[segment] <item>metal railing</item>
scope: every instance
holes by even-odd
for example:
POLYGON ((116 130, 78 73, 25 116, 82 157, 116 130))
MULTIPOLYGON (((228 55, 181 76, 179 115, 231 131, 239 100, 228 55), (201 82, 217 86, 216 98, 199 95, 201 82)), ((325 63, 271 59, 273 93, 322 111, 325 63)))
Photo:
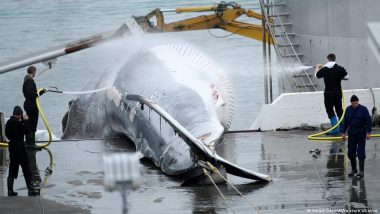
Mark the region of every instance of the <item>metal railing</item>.
MULTIPOLYGON (((266 25, 266 27, 270 33, 271 36, 274 43, 274 47, 276 52, 278 61, 280 62, 281 66, 288 77, 291 80, 293 88, 300 92, 300 87, 297 80, 295 80, 294 75, 287 70, 286 67, 290 67, 296 65, 303 65, 296 51, 292 41, 289 36, 284 24, 276 8, 277 4, 273 4, 272 0, 269 4, 264 4, 263 0, 259 0, 261 8, 262 6, 262 11, 265 11, 265 7, 270 7, 272 12, 271 19, 275 18, 277 23, 276 26, 281 28, 280 36, 282 33, 281 40, 282 44, 287 46, 279 47, 279 42, 275 35, 276 35, 275 29, 269 21, 268 14, 264 13, 264 17, 266 25), (281 50, 281 48, 284 50, 284 54, 281 50), (288 56, 291 56, 286 59, 283 59, 288 56), (291 53, 287 53, 289 49, 291 53)), ((306 69, 301 69, 301 72, 298 73, 298 77, 300 80, 303 87, 310 91, 309 88, 311 86, 313 91, 317 91, 315 84, 310 77, 306 69), (306 78, 306 81, 302 76, 303 74, 306 78)), ((284 6, 284 4, 280 4, 280 6, 284 6)))
MULTIPOLYGON (((280 64, 282 68, 285 68, 286 66, 284 61, 283 63, 283 57, 282 59, 281 53, 279 48, 277 38, 273 35, 275 35, 274 29, 271 26, 269 21, 268 23, 269 18, 267 13, 265 13, 265 5, 263 1, 263 0, 258 1, 260 2, 261 11, 263 11, 265 26, 268 31, 273 42, 275 51, 277 56, 277 60, 280 64)), ((296 87, 296 81, 292 75, 289 75, 287 71, 285 70, 284 70, 288 77, 292 82, 293 83, 292 85, 293 89, 298 90, 300 89, 296 87)))

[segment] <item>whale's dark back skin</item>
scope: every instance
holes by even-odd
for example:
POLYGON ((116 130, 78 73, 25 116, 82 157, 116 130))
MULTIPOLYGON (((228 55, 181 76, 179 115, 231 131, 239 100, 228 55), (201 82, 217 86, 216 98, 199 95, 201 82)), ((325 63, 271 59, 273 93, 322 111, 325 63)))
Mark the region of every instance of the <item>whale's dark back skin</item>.
MULTIPOLYGON (((160 119, 158 115, 147 108, 142 109, 139 103, 129 101, 125 99, 127 94, 137 94, 148 98, 166 111, 191 133, 206 145, 216 142, 229 127, 233 112, 233 101, 230 86, 217 66, 195 50, 189 47, 181 45, 162 45, 136 55, 121 67, 114 79, 112 88, 105 91, 90 94, 80 95, 71 102, 69 110, 63 120, 63 138, 103 137, 108 135, 123 134, 136 144, 136 149, 142 153, 144 157, 151 159, 167 175, 178 175, 186 173, 194 169, 196 163, 188 145, 180 138, 176 134, 170 126, 160 119)), ((93 88, 105 87, 102 83, 102 79, 92 81, 89 85, 93 88)))

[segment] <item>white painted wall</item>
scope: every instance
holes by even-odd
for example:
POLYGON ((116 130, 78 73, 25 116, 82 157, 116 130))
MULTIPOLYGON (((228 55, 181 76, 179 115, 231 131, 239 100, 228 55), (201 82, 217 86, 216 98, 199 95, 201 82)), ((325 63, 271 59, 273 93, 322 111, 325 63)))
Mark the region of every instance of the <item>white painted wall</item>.
POLYGON ((379 63, 380 63, 380 22, 375 22, 377 23, 369 23, 368 26, 369 35, 370 35, 368 39, 368 44, 372 52, 372 53, 379 63))
MULTIPOLYGON (((297 52, 303 53, 302 62, 308 65, 323 64, 327 61, 326 56, 330 53, 335 53, 337 58, 336 60, 339 65, 345 67, 351 78, 349 80, 342 83, 344 89, 349 89, 379 87, 380 62, 376 60, 372 52, 368 46, 367 40, 370 35, 367 29, 367 23, 372 22, 380 22, 380 15, 379 11, 380 5, 380 0, 285 0, 274 0, 280 3, 286 2, 286 6, 278 7, 279 13, 289 13, 289 16, 283 17, 282 22, 293 24, 287 28, 287 32, 296 34, 294 41, 299 44, 297 52)), ((324 86, 323 81, 314 79, 317 84, 318 90, 323 90, 324 86)), ((291 86, 285 86, 285 88, 291 88, 291 86)))
MULTIPOLYGON (((287 93, 282 94, 271 104, 264 105, 261 110, 258 116, 251 127, 252 130, 271 131, 278 129, 288 129, 300 127, 303 122, 311 126, 319 126, 323 123, 330 123, 324 106, 323 90, 317 92, 287 93)), ((368 89, 355 89, 351 90, 344 90, 344 94, 346 98, 346 105, 350 104, 350 97, 354 94, 358 96, 361 104, 367 107, 370 112, 370 114, 374 104, 371 91, 368 89)), ((375 99, 376 107, 380 108, 380 88, 374 88, 373 91, 375 99)))

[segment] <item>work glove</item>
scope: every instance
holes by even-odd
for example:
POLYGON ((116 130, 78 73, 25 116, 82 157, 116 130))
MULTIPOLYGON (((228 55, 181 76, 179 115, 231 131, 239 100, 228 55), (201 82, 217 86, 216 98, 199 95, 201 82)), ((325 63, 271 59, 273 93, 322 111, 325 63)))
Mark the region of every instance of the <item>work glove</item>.
POLYGON ((28 120, 29 118, 25 113, 23 116, 23 120, 28 120))
POLYGON ((42 96, 46 91, 46 89, 44 89, 39 92, 39 96, 42 96))

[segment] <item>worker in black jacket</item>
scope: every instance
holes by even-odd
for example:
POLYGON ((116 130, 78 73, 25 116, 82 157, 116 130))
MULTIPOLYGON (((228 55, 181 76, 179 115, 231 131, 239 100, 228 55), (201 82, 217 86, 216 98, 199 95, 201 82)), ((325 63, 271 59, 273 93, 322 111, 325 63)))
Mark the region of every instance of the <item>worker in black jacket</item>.
POLYGON ((348 150, 347 154, 350 160, 351 164, 352 171, 347 175, 351 177, 356 174, 358 178, 364 177, 364 165, 366 157, 365 150, 366 140, 370 139, 371 135, 372 127, 372 120, 368 110, 365 106, 359 104, 359 100, 357 96, 353 95, 350 100, 351 105, 346 108, 346 112, 344 117, 343 124, 341 127, 342 137, 345 141, 346 137, 346 130, 348 134, 348 150), (358 157, 359 163, 359 173, 357 174, 356 161, 356 157, 358 157))
POLYGON ((40 95, 41 96, 45 91, 46 90, 41 91, 40 94, 37 94, 37 90, 36 85, 34 81, 34 78, 36 74, 36 68, 33 66, 29 66, 27 70, 27 74, 24 79, 23 88, 23 93, 25 98, 24 107, 25 111, 29 118, 29 128, 26 139, 26 143, 29 148, 37 148, 36 144, 35 143, 35 133, 37 129, 38 120, 38 116, 39 114, 36 102, 36 98, 40 95))
POLYGON ((13 114, 7 122, 5 129, 6 136, 9 141, 9 153, 10 157, 9 172, 7 180, 8 196, 17 196, 17 192, 14 192, 13 187, 14 183, 14 179, 17 179, 18 175, 19 165, 21 166, 28 191, 28 196, 38 195, 38 191, 35 191, 31 183, 31 170, 28 159, 25 144, 24 138, 27 132, 27 122, 28 118, 25 114, 23 117, 23 112, 20 106, 16 106, 14 109, 13 114))
MULTIPOLYGON (((328 62, 324 65, 320 64, 316 65, 316 77, 320 79, 320 77, 324 79, 325 86, 324 95, 324 100, 326 111, 330 120, 331 126, 335 126, 338 122, 338 118, 341 118, 343 112, 342 103, 342 92, 341 83, 342 79, 348 79, 347 73, 344 67, 340 66, 335 62, 336 58, 335 54, 330 54, 327 56, 328 62), (333 111, 335 107, 335 112, 333 111), (336 114, 338 117, 337 119, 336 114)), ((326 133, 332 135, 339 134, 339 127, 336 128, 328 133, 326 133)))

